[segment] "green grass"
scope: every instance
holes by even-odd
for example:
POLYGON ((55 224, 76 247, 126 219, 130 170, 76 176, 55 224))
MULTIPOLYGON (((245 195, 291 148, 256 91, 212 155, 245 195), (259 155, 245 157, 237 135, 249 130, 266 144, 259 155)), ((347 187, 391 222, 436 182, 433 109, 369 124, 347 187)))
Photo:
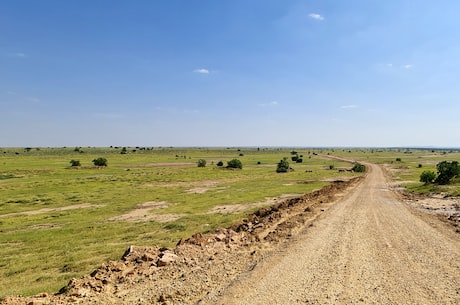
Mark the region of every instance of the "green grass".
POLYGON ((70 278, 87 274, 109 259, 118 259, 128 245, 149 245, 172 246, 181 238, 187 237, 196 232, 207 232, 219 227, 226 227, 246 216, 251 210, 226 215, 208 213, 212 208, 222 205, 262 202, 268 197, 276 197, 285 194, 303 194, 322 187, 335 178, 356 175, 352 173, 339 173, 335 170, 328 170, 330 164, 336 167, 352 167, 347 163, 325 160, 313 154, 313 150, 297 150, 303 156, 304 163, 290 163, 296 171, 284 174, 276 174, 276 164, 284 157, 290 157, 289 149, 185 148, 127 148, 128 154, 120 154, 121 148, 81 148, 82 154, 73 148, 44 148, 27 150, 16 148, 0 149, 0 297, 7 295, 31 295, 43 291, 54 292, 67 283, 70 278), (167 222, 148 221, 142 222, 109 221, 109 218, 123 215, 142 203, 151 201, 168 202, 168 207, 150 211, 156 214, 181 214, 179 219, 167 222), (84 203, 96 205, 88 208, 56 211, 33 215, 1 216, 7 214, 34 211, 46 208, 59 208, 84 203), (225 163, 234 158, 239 158, 243 164, 243 170, 229 170, 214 166, 221 160, 225 163), (108 160, 108 168, 92 167, 92 160, 101 156, 108 160), (189 192, 189 190, 213 182, 206 192, 189 192), (80 160, 82 166, 78 168, 69 168, 71 159, 80 160), (199 169, 195 163, 200 159, 206 159, 207 166, 199 169))

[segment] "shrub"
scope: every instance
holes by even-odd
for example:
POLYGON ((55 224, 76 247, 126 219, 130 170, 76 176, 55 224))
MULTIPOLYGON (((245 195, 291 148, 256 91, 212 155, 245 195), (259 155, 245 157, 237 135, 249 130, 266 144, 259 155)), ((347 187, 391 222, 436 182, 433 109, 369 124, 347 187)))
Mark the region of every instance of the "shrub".
POLYGON ((298 157, 299 156, 295 155, 291 157, 291 160, 294 162, 296 162, 298 158, 298 157))
POLYGON ((281 160, 280 161, 277 165, 277 169, 276 170, 277 173, 284 173, 289 171, 289 162, 287 161, 288 159, 286 157, 281 160))
POLYGON ((403 160, 400 158, 396 158, 396 162, 401 162, 403 160))
POLYGON ((71 167, 76 167, 81 166, 81 164, 79 160, 73 160, 73 159, 70 161, 71 167))
POLYGON ((332 170, 334 169, 334 165, 329 165, 329 169, 332 170))
POLYGON ((422 168, 422 164, 418 164, 418 168, 422 168))
POLYGON ((296 163, 302 163, 303 161, 303 159, 301 158, 297 158, 296 163))
POLYGON ((216 165, 220 167, 222 167, 224 165, 223 161, 219 161, 216 165))
POLYGON ((424 182, 425 184, 432 183, 436 178, 436 174, 432 171, 423 171, 421 175, 420 176, 420 182, 424 182))
POLYGON ((199 159, 197 163, 197 166, 200 167, 205 167, 207 162, 205 162, 207 161, 203 159, 199 159))
POLYGON ((459 165, 457 161, 447 162, 449 161, 442 161, 436 165, 438 176, 435 182, 439 184, 448 184, 450 181, 452 179, 459 175, 460 175, 460 169, 459 165))
POLYGON ((242 169, 243 166, 241 161, 237 159, 233 159, 227 162, 227 168, 237 168, 242 169))
POLYGON ((353 166, 352 171, 357 172, 364 172, 366 171, 366 167, 364 165, 357 163, 353 166))
POLYGON ((93 164, 96 166, 107 166, 108 162, 107 164, 107 159, 102 157, 99 157, 99 158, 92 160, 93 164))

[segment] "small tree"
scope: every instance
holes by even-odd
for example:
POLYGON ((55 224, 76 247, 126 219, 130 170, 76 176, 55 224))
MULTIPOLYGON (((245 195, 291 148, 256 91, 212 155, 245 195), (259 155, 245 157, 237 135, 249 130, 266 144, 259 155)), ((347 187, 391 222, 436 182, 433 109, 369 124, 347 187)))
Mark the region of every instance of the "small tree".
POLYGON ((285 156, 277 165, 276 173, 284 173, 289 171, 289 163, 287 158, 285 156))
POLYGON ((227 162, 227 168, 237 168, 242 169, 243 166, 241 161, 237 159, 233 159, 227 162))
POLYGON ((353 166, 352 171, 357 172, 364 172, 366 171, 366 167, 364 165, 357 163, 353 166))
POLYGON ((197 163, 197 166, 200 167, 205 167, 207 162, 205 162, 207 161, 203 159, 199 159, 197 163))
POLYGON ((102 157, 98 157, 100 158, 95 159, 92 161, 95 166, 102 166, 106 167, 108 163, 107 164, 107 159, 102 157))
POLYGON ((424 182, 426 184, 432 183, 436 178, 436 176, 435 172, 431 171, 423 171, 421 175, 420 176, 420 182, 424 182))
POLYGON ((441 184, 448 184, 450 181, 452 179, 459 175, 460 175, 460 169, 459 165, 457 161, 447 162, 449 161, 442 161, 436 165, 438 176, 436 179, 436 183, 441 184))
POLYGON ((79 160, 73 160, 73 159, 70 161, 71 167, 76 167, 81 166, 81 164, 79 160))

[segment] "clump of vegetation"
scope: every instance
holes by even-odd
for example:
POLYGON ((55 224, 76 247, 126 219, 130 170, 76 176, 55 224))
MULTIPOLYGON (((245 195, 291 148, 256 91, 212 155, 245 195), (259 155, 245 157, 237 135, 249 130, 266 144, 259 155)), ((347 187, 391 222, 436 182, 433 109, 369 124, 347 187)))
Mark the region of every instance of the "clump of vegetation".
POLYGON ((364 172, 366 171, 366 167, 362 164, 357 163, 355 164, 354 165, 352 169, 352 171, 357 172, 364 172))
POLYGON ((125 147, 124 146, 120 152, 120 154, 127 154, 127 148, 125 147))
POLYGON ((73 159, 70 161, 71 167, 77 167, 81 166, 81 164, 79 160, 75 160, 73 159))
POLYGON ((400 158, 396 158, 396 162, 402 162, 402 159, 400 158))
POLYGON ((290 167, 289 168, 289 163, 287 158, 285 156, 277 165, 276 173, 283 173, 288 172, 290 167))
POLYGON ((205 162, 207 161, 203 159, 199 159, 197 163, 197 166, 200 167, 206 167, 207 162, 205 162))
POLYGON ((219 167, 222 167, 224 165, 223 161, 219 161, 216 165, 219 167))
POLYGON ((93 160, 92 161, 95 166, 101 166, 106 167, 108 164, 107 159, 102 157, 98 157, 100 158, 97 158, 93 160))
POLYGON ((243 165, 241 161, 238 159, 233 159, 227 162, 227 168, 229 168, 242 169, 243 165))
POLYGON ((436 176, 435 172, 431 171, 423 171, 421 175, 420 176, 420 182, 424 182, 426 184, 432 183, 436 178, 436 176))
POLYGON ((457 161, 447 162, 449 161, 442 161, 436 165, 438 175, 436 179, 436 183, 441 184, 441 185, 448 184, 451 180, 459 175, 460 175, 460 169, 459 165, 457 161))

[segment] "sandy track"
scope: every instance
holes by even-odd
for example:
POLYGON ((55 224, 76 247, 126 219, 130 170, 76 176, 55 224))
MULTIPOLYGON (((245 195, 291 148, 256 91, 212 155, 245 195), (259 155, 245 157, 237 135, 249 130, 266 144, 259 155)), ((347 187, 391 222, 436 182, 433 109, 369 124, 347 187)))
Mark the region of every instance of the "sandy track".
POLYGON ((357 189, 326 211, 314 224, 287 246, 266 260, 251 271, 244 274, 218 297, 201 302, 204 304, 402 304, 460 304, 460 240, 459 235, 445 228, 443 224, 426 220, 423 214, 413 212, 399 200, 395 194, 389 190, 388 183, 381 169, 377 165, 367 164, 369 171, 367 178, 357 189))

